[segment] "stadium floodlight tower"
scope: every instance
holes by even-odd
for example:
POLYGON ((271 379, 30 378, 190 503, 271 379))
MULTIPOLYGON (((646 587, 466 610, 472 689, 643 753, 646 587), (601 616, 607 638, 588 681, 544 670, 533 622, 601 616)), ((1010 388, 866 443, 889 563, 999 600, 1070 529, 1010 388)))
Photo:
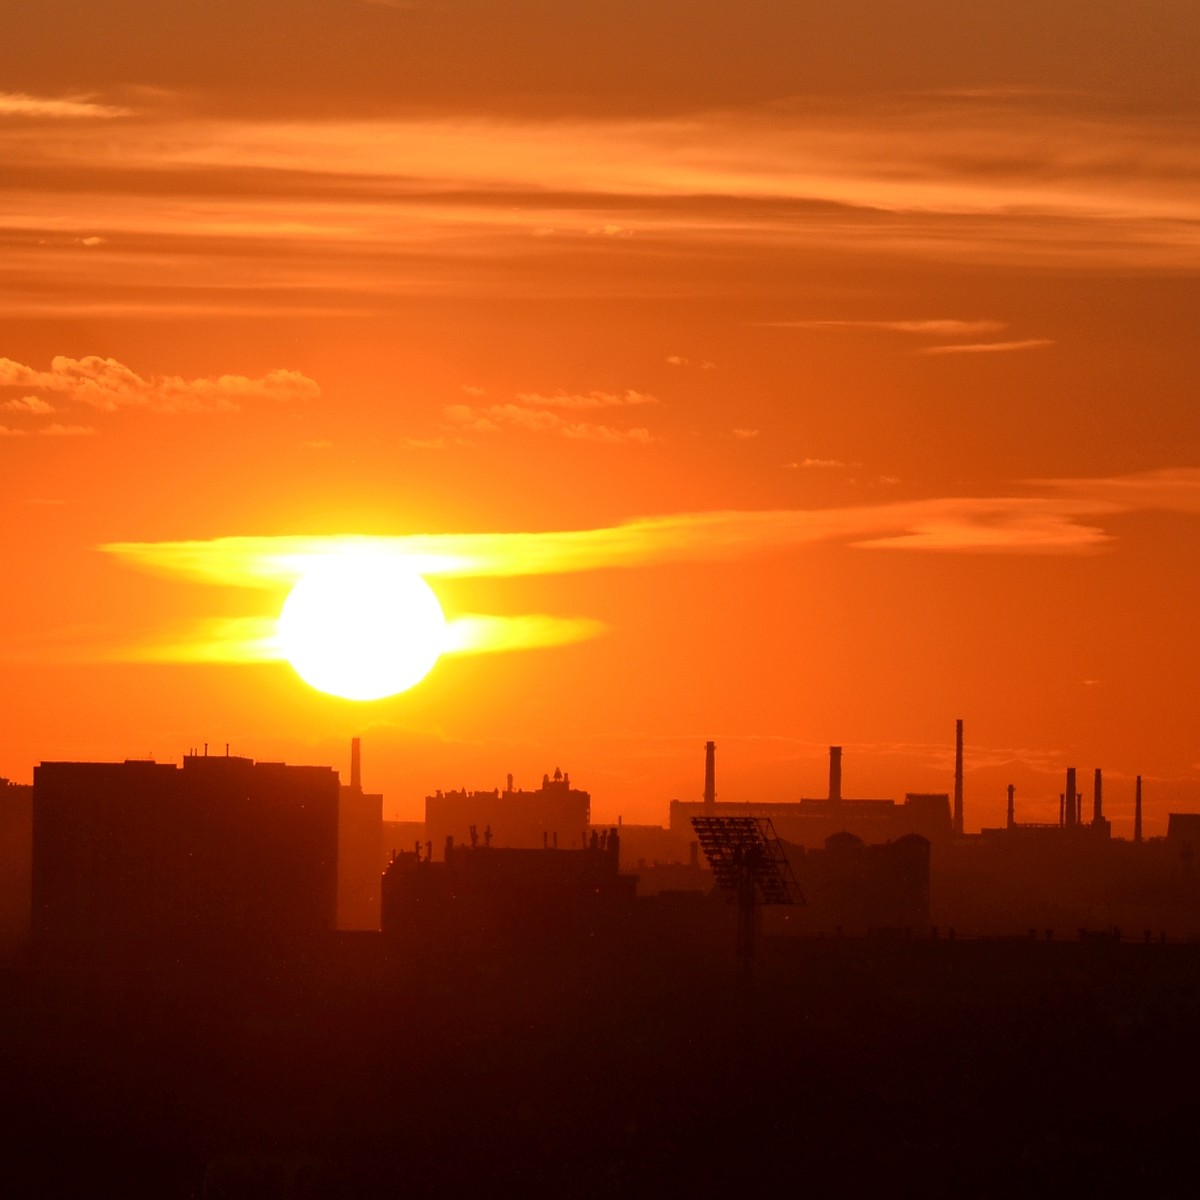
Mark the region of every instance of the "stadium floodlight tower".
POLYGON ((703 816, 691 818, 693 827, 719 888, 738 902, 737 955, 742 967, 743 981, 748 995, 752 986, 757 910, 761 904, 793 905, 805 902, 780 841, 770 819, 747 816, 703 816))

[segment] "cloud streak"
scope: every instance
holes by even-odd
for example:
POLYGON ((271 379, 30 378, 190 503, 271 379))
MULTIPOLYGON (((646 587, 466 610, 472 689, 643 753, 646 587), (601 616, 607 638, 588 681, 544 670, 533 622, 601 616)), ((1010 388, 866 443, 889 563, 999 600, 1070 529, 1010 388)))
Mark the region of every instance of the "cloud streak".
POLYGON ((625 444, 648 445, 657 440, 646 427, 622 427, 576 420, 573 415, 582 411, 601 409, 610 410, 658 403, 655 397, 633 391, 622 393, 591 392, 582 394, 555 393, 552 397, 530 392, 519 394, 516 403, 481 405, 456 404, 444 406, 443 415, 452 428, 461 433, 489 435, 505 430, 537 434, 553 434, 570 440, 612 445, 625 444))
POLYGON ((70 403, 106 413, 127 409, 142 409, 162 413, 237 412, 245 402, 269 401, 284 402, 312 399, 320 395, 318 384, 298 371, 279 369, 259 378, 231 375, 192 379, 169 375, 141 376, 115 359, 89 356, 79 359, 58 355, 51 360, 49 370, 42 371, 7 358, 0 358, 0 388, 29 389, 35 393, 5 403, 6 410, 30 413, 50 412, 52 407, 39 393, 48 393, 70 403))
POLYGON ((85 97, 48 98, 35 96, 24 93, 0 92, 0 117, 16 117, 62 119, 110 119, 130 115, 132 110, 124 108, 97 103, 85 97))
POLYGON ((1005 322, 987 319, 974 320, 966 319, 935 319, 868 320, 848 319, 821 319, 786 321, 760 322, 760 326, 776 328, 827 329, 870 330, 939 337, 968 336, 996 332, 1007 327, 1005 322))
MULTIPOLYGON (((1073 111, 1051 95, 1000 95, 971 105, 949 96, 846 98, 840 106, 779 104, 672 117, 543 119, 393 116, 370 119, 198 119, 167 107, 106 125, 106 153, 97 158, 88 121, 8 121, 0 126, 0 155, 23 200, 0 215, 0 236, 16 240, 0 267, 0 284, 10 310, 124 306, 165 312, 217 308, 381 310, 392 296, 436 289, 495 291, 534 287, 528 275, 491 272, 488 264, 518 262, 567 294, 619 287, 608 273, 565 269, 583 256, 639 273, 638 289, 678 287, 679 254, 737 247, 739 252, 822 251, 956 262, 1156 269, 1173 272, 1200 266, 1200 134, 1191 118, 1073 111), (94 265, 47 254, 42 244, 75 245, 90 238, 94 265), (638 237, 593 236, 636 229, 638 237)), ((883 332, 976 339, 998 330, 983 319, 932 318, 857 323, 883 332)), ((10 107, 100 117, 124 112, 86 100, 42 101, 9 98, 10 107)))
POLYGON ((1014 498, 935 499, 846 508, 682 513, 634 520, 610 527, 564 531, 435 534, 388 537, 342 536, 229 537, 203 541, 107 544, 100 549, 131 566, 211 584, 252 588, 288 587, 316 561, 343 554, 382 553, 403 557, 414 572, 431 577, 517 577, 694 562, 738 561, 757 555, 787 552, 819 543, 842 543, 866 549, 1067 554, 1093 552, 1110 544, 1111 534, 1084 519, 1123 510, 1117 502, 1099 498, 1014 498))
POLYGON ((1004 353, 1044 347, 1055 344, 1052 339, 1035 338, 1000 342, 951 344, 920 348, 916 353, 925 355, 978 354, 1004 353))
MULTIPOLYGON (((593 529, 484 533, 415 534, 394 536, 249 536, 190 541, 109 543, 98 549, 130 567, 198 584, 281 593, 318 565, 327 570, 332 559, 382 554, 399 558, 415 573, 431 578, 520 577, 653 567, 669 564, 739 562, 752 557, 793 553, 807 546, 836 543, 867 551, 1066 555, 1095 553, 1110 547, 1116 539, 1104 526, 1106 519, 1135 512, 1172 511, 1200 517, 1200 469, 1184 468, 1105 478, 1029 481, 1040 495, 987 498, 939 498, 830 509, 695 512, 656 516, 593 529)), ((502 652, 568 644, 596 637, 606 631, 603 623, 586 616, 465 614, 450 620, 444 653, 502 652)), ((151 661, 263 662, 280 659, 273 618, 253 617, 202 623, 184 636, 114 652, 119 657, 151 661)))

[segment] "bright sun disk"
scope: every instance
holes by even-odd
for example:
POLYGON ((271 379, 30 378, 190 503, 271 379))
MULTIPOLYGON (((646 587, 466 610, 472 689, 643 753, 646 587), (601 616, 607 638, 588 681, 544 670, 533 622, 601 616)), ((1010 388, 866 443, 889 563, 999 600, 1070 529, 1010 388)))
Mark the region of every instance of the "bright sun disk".
POLYGON ((297 581, 284 603, 277 624, 277 635, 285 658, 306 683, 323 692, 358 701, 375 700, 403 692, 425 677, 446 647, 446 624, 439 602, 428 584, 396 557, 383 554, 332 555, 311 565, 297 581))

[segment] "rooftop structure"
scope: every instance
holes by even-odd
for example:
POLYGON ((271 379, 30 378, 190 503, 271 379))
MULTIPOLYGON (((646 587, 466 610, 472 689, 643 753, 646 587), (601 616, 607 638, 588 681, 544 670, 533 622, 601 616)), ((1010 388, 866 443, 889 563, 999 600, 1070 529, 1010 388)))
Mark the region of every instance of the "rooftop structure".
POLYGON ((514 789, 512 775, 508 775, 505 790, 437 792, 425 800, 425 832, 437 855, 449 839, 458 843, 468 842, 472 838, 485 839, 494 847, 537 849, 545 847, 580 848, 590 829, 590 793, 571 787, 569 776, 556 768, 553 775, 544 775, 540 788, 531 791, 514 789))

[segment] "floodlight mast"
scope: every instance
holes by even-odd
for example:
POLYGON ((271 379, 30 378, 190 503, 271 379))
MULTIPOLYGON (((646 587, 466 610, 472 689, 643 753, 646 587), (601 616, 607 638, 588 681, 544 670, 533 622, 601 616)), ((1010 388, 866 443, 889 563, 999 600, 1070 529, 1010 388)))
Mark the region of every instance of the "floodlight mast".
POLYGON ((737 954, 747 998, 752 989, 758 909, 761 904, 804 904, 804 899, 770 819, 738 816, 692 817, 692 824, 719 887, 737 901, 737 954))

